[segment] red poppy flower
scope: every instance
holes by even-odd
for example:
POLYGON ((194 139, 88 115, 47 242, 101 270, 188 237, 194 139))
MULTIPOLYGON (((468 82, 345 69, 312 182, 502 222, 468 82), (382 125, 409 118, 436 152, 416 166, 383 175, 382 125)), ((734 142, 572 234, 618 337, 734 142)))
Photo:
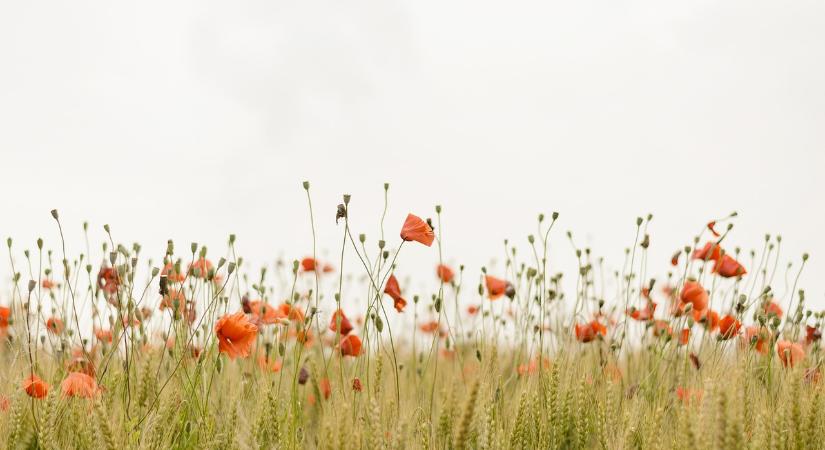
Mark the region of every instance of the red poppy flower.
POLYGON ((319 382, 319 389, 323 395, 324 399, 328 399, 331 395, 331 386, 330 382, 328 378, 322 378, 319 382))
POLYGON ((454 273, 452 269, 445 265, 439 264, 437 267, 436 273, 438 277, 442 282, 447 283, 451 283, 454 278, 454 273))
POLYGON ((254 322, 258 325, 267 325, 279 323, 282 318, 283 320, 286 316, 282 314, 280 310, 260 300, 256 300, 250 301, 244 307, 248 308, 254 322))
POLYGON ((479 312, 480 308, 478 306, 474 305, 469 305, 467 308, 467 313, 470 315, 475 315, 479 312))
POLYGON ((316 261, 314 258, 310 257, 306 257, 301 260, 301 267, 304 272, 311 272, 316 270, 316 261))
POLYGON ((0 307, 0 332, 6 328, 10 325, 11 321, 10 322, 11 314, 11 309, 8 307, 0 307))
POLYGON ((343 312, 343 311, 339 309, 333 315, 330 322, 329 329, 334 332, 337 332, 341 335, 347 335, 351 332, 353 328, 350 322, 343 312))
POLYGON ((215 327, 215 331, 219 342, 219 351, 228 355, 230 359, 234 359, 239 356, 244 358, 249 356, 251 347, 257 336, 258 328, 252 323, 249 320, 243 312, 237 312, 237 313, 225 315, 219 319, 215 327))
POLYGON ((434 240, 434 234, 432 228, 422 219, 412 214, 408 214, 399 236, 405 241, 415 241, 427 246, 431 246, 434 240))
POLYGON ((716 261, 712 272, 726 278, 738 277, 746 274, 747 271, 736 259, 726 254, 716 261))
POLYGON ((362 346, 362 343, 359 337, 353 334, 349 334, 341 339, 340 345, 339 345, 342 356, 351 356, 356 357, 360 355, 362 346))
POLYGON ((46 382, 36 375, 32 374, 24 379, 22 385, 23 390, 31 397, 39 399, 45 398, 48 394, 50 387, 46 382))
POLYGON ((816 341, 821 340, 821 333, 818 328, 806 325, 806 334, 805 341, 807 345, 809 345, 816 341))
POLYGON ((674 267, 678 265, 680 256, 681 255, 681 251, 677 251, 672 255, 670 263, 674 267))
POLYGON ((291 304, 287 303, 282 303, 284 304, 279 305, 279 312, 281 317, 285 317, 293 321, 301 323, 305 322, 305 315, 303 311, 291 304))
POLYGON ((784 340, 778 341, 776 347, 778 356, 785 367, 793 367, 805 359, 805 352, 801 345, 797 343, 784 340))
POLYGON ((703 391, 700 389, 694 389, 684 388, 680 386, 676 388, 675 393, 678 399, 682 401, 686 406, 693 403, 697 403, 701 401, 703 396, 703 391))
POLYGON ((357 378, 353 378, 352 383, 352 387, 353 391, 358 392, 362 392, 363 387, 361 382, 359 378, 355 377, 357 378))
POLYGON ((93 330, 95 336, 99 341, 104 342, 111 343, 113 338, 112 331, 95 327, 93 330))
POLYGON ((716 221, 712 221, 707 224, 707 227, 713 235, 715 237, 720 237, 721 235, 715 229, 716 221))
POLYGON ((719 331, 720 333, 719 338, 725 340, 729 339, 739 334, 741 323, 732 315, 728 314, 721 318, 719 322, 719 331))
POLYGON ((707 242, 702 249, 696 249, 692 255, 692 259, 696 260, 709 261, 717 261, 721 256, 722 249, 717 243, 707 242))
POLYGON ((61 390, 63 397, 74 397, 91 398, 95 396, 99 390, 95 379, 86 373, 76 372, 70 372, 62 382, 61 385, 61 390))
POLYGON ((404 309, 407 303, 405 299, 401 295, 400 287, 396 278, 393 273, 387 281, 385 288, 384 293, 388 295, 393 299, 395 308, 400 314, 404 309))

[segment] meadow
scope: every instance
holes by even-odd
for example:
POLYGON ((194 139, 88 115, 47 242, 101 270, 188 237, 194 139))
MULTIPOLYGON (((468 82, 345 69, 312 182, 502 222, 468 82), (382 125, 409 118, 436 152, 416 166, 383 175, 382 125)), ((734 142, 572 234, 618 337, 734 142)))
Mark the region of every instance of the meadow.
MULTIPOLYGON (((380 237, 360 234, 356 225, 375 218, 349 217, 350 196, 344 194, 337 208, 314 211, 309 183, 304 183, 313 242, 305 255, 255 268, 236 253, 234 234, 218 251, 195 243, 168 242, 165 254, 147 256, 139 244, 118 243, 105 225, 106 241, 86 244, 84 253, 68 254, 63 240, 53 247, 6 240, 11 272, 0 296, 0 441, 9 449, 268 449, 272 448, 371 449, 497 449, 501 448, 606 449, 786 449, 825 448, 821 370, 822 313, 808 309, 801 281, 808 255, 782 255, 782 237, 768 235, 751 250, 727 247, 726 238, 735 231, 736 213, 717 219, 697 218, 697 231, 666 261, 648 260, 650 216, 636 218, 620 270, 608 271, 603 260, 558 226, 564 218, 554 211, 538 215, 535 234, 504 242, 501 269, 473 273, 444 261, 441 236, 442 208, 411 212, 403 223, 381 223, 380 237), (578 262, 578 271, 561 273, 548 255, 549 243, 570 248, 578 262), (404 266, 404 250, 410 246, 427 246, 433 264, 425 267, 404 266), (316 222, 334 220, 340 233, 340 243, 315 242, 316 222), (433 288, 415 293, 410 278, 422 279, 433 288), (649 266, 666 267, 667 277, 649 278, 649 266), (341 258, 319 259, 320 248, 331 248, 341 258), (343 265, 353 255, 358 264, 343 265)), ((56 209, 51 214, 62 238, 65 225, 56 209)))

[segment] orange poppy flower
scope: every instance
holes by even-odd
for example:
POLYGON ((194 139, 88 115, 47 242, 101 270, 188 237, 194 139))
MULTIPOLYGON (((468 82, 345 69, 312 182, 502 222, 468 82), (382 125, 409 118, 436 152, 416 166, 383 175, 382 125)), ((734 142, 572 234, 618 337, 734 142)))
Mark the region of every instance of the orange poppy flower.
POLYGON ((301 323, 305 322, 305 315, 303 311, 289 303, 284 303, 279 306, 279 312, 281 317, 285 317, 293 321, 301 323))
POLYGON ((331 395, 331 386, 330 382, 328 378, 322 378, 319 382, 319 389, 323 395, 324 399, 328 399, 331 395))
POLYGON ((440 325, 438 321, 433 320, 419 325, 419 329, 424 333, 429 334, 433 334, 437 332, 441 335, 440 325))
POLYGON ((574 331, 577 340, 583 343, 587 343, 596 339, 599 335, 606 336, 607 332, 607 328, 597 320, 594 320, 585 324, 575 324, 574 331))
POLYGON ((11 309, 8 307, 0 307, 0 330, 7 328, 10 324, 11 313, 11 309))
POLYGON ((46 323, 46 327, 49 332, 53 334, 58 335, 62 334, 64 329, 64 325, 62 321, 58 318, 53 317, 48 319, 46 323))
POLYGON ((747 273, 746 269, 735 259, 729 255, 725 254, 718 260, 716 262, 713 269, 713 272, 725 278, 739 277, 747 273))
POLYGON ((360 355, 362 346, 362 343, 359 337, 353 334, 349 334, 341 339, 340 345, 339 345, 342 356, 351 356, 356 357, 360 355))
POLYGON ((765 305, 763 309, 766 315, 770 316, 774 315, 779 318, 783 318, 783 311, 781 307, 774 301, 770 301, 765 305))
POLYGON ((107 330, 95 327, 93 330, 96 338, 102 342, 111 343, 113 338, 111 330, 107 330))
POLYGON ((248 357, 250 353, 250 349, 257 335, 258 328, 252 323, 248 319, 242 311, 232 314, 225 315, 219 319, 215 327, 215 331, 219 342, 219 351, 228 355, 231 360, 237 357, 248 357))
POLYGON ((412 214, 409 213, 401 229, 400 236, 404 241, 415 241, 427 246, 430 247, 434 240, 434 234, 432 228, 422 219, 412 214))
POLYGON ((478 306, 474 305, 469 305, 467 308, 467 313, 470 315, 475 315, 479 312, 480 308, 478 306))
POLYGON ((348 335, 353 329, 353 328, 350 322, 343 312, 343 311, 339 309, 333 315, 330 322, 329 328, 331 331, 339 333, 341 335, 348 335))
POLYGON ((97 287, 101 290, 108 296, 112 296, 117 293, 120 282, 119 276, 115 268, 109 267, 101 267, 97 276, 97 287))
POLYGON ((451 283, 453 280, 455 275, 452 269, 444 264, 439 264, 437 267, 436 273, 438 277, 442 282, 447 283, 451 283))
POLYGON ((185 312, 187 302, 182 288, 180 289, 170 289, 167 294, 162 297, 159 305, 159 309, 164 310, 168 308, 181 314, 185 312))
POLYGON ((672 256, 670 262, 673 267, 678 266, 679 262, 679 259, 681 255, 681 251, 676 251, 672 256))
POLYGON ((194 277, 197 278, 205 279, 213 268, 213 264, 207 258, 202 257, 197 259, 194 263, 190 264, 189 269, 189 274, 194 277))
POLYGON ((166 276, 169 281, 177 283, 184 282, 185 276, 177 271, 174 264, 168 261, 164 266, 161 272, 161 276, 166 276))
POLYGON ((685 328, 683 329, 682 329, 678 336, 678 341, 680 345, 687 345, 689 341, 691 332, 690 328, 685 328))
POLYGON ((47 278, 46 278, 42 280, 41 285, 43 289, 50 290, 56 287, 57 287, 57 283, 47 278))
POLYGON ((683 303, 688 303, 692 304, 694 310, 704 311, 707 307, 709 298, 707 292, 697 281, 686 281, 682 289, 681 296, 680 298, 683 303))
POLYGON ((39 399, 45 398, 48 394, 50 387, 46 382, 36 375, 32 374, 23 380, 22 389, 31 397, 39 399))
POLYGON ((754 325, 746 327, 742 339, 744 345, 748 347, 752 346, 759 353, 764 355, 768 353, 770 349, 769 345, 771 338, 771 334, 766 328, 754 325))
POLYGON ((718 243, 707 242, 705 246, 701 249, 695 249, 692 255, 692 259, 696 260, 709 261, 717 261, 721 256, 722 250, 718 243))
POLYGON ((10 401, 8 397, 4 395, 0 395, 0 412, 5 412, 9 410, 11 405, 10 401))
POLYGON ((658 305, 654 302, 648 302, 644 309, 636 309, 635 307, 628 310, 628 315, 633 319, 639 321, 645 321, 650 320, 653 318, 655 310, 658 305))
POLYGON ((257 363, 260 369, 276 373, 281 371, 283 365, 282 360, 273 360, 273 358, 269 358, 263 353, 258 356, 257 363))
POLYGON ((682 401, 686 406, 692 403, 697 403, 701 401, 703 396, 703 391, 700 389, 694 389, 684 388, 680 386, 675 389, 675 393, 678 399, 682 401))
POLYGON ((704 324, 709 331, 713 331, 717 329, 719 325, 720 316, 716 311, 710 310, 693 310, 692 314, 695 322, 704 324))
POLYGON ((777 342, 776 349, 783 366, 792 368, 805 359, 805 352, 801 345, 797 343, 784 340, 777 342))
POLYGON ((61 384, 61 392, 63 397, 74 397, 91 398, 95 396, 99 390, 95 379, 86 373, 76 372, 69 372, 61 384))
POLYGON ((739 334, 741 323, 732 315, 728 314, 721 318, 719 322, 719 331, 720 333, 719 338, 725 340, 729 339, 739 334))
POLYGON ((311 272, 316 270, 316 261, 314 258, 310 257, 305 257, 300 262, 302 270, 305 272, 311 272))
POLYGON ((663 320, 655 320, 652 325, 652 329, 654 337, 660 337, 666 335, 672 335, 672 329, 667 321, 663 320))
POLYGON ((715 237, 720 237, 721 235, 715 229, 716 221, 712 221, 707 224, 707 227, 713 235, 715 237))
POLYGON ((395 308, 400 314, 404 309, 407 303, 405 299, 401 295, 400 287, 396 278, 392 273, 386 283, 384 293, 389 295, 393 299, 395 308))
POLYGON ((486 274, 485 278, 485 282, 490 300, 495 300, 506 294, 511 300, 515 295, 514 288, 510 282, 486 274))
POLYGON ((267 325, 279 323, 281 319, 286 318, 286 315, 282 314, 280 310, 260 300, 253 300, 244 305, 245 309, 248 307, 254 322, 258 325, 267 325))

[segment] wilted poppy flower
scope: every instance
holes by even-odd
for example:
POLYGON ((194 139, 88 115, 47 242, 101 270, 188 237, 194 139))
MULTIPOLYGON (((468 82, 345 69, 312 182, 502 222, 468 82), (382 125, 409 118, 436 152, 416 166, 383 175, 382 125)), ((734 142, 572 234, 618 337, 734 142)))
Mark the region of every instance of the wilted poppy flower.
POLYGON ((443 264, 439 264, 437 267, 436 273, 438 277, 442 282, 447 283, 451 283, 454 278, 454 273, 452 269, 447 266, 443 264))
POLYGON ((203 257, 197 259, 194 263, 190 264, 189 269, 189 274, 196 278, 201 278, 203 279, 207 277, 209 273, 209 271, 213 269, 213 264, 207 259, 203 257))
POLYGON ((405 241, 415 241, 427 246, 431 246, 434 240, 434 234, 432 228, 422 219, 412 214, 408 214, 399 236, 405 241))
POLYGON ((359 378, 355 377, 357 378, 353 378, 352 383, 352 390, 356 392, 362 392, 363 387, 361 382, 359 378))
POLYGON ((111 267, 101 267, 97 276, 97 287, 101 290, 109 297, 113 296, 117 293, 120 282, 120 278, 115 268, 111 267))
POLYGON ((309 372, 305 367, 301 367, 298 377, 298 384, 303 385, 308 381, 309 377, 309 372))
POLYGON ((46 327, 49 332, 57 335, 62 334, 64 329, 64 325, 62 321, 58 318, 53 317, 46 320, 46 327))
POLYGON ((719 325, 720 316, 716 311, 710 310, 698 310, 694 309, 692 313, 695 322, 703 324, 709 331, 713 331, 717 329, 719 325))
POLYGON ((401 295, 400 287, 396 278, 392 273, 386 283, 384 293, 389 295, 393 299, 395 308, 400 314, 404 309, 407 303, 405 299, 401 295))
POLYGON ((716 221, 712 221, 707 224, 707 227, 713 235, 715 237, 720 237, 721 235, 715 229, 716 221))
POLYGON ((742 337, 743 343, 747 346, 752 346, 759 354, 767 354, 770 349, 770 344, 771 336, 770 331, 763 327, 754 325, 746 327, 742 337))
POLYGON ((79 372, 69 372, 61 384, 61 392, 64 397, 74 397, 91 398, 95 396, 99 390, 95 379, 87 374, 79 372))
POLYGON ((23 380, 22 387, 25 392, 31 397, 39 399, 45 398, 48 394, 50 387, 46 382, 36 375, 32 374, 23 380))
POLYGON ((331 331, 339 333, 341 335, 347 335, 351 332, 353 328, 350 322, 343 312, 343 311, 339 309, 333 315, 330 322, 329 328, 331 331))
POLYGON ((113 338, 112 331, 95 327, 93 330, 95 336, 99 341, 104 342, 111 343, 113 338))
POLYGON ((805 359, 805 352, 801 345, 797 343, 784 340, 778 341, 776 347, 778 356, 785 367, 793 367, 805 359))
POLYGON ((702 311, 707 309, 709 298, 707 292, 697 281, 686 281, 682 289, 681 296, 681 301, 684 303, 688 303, 692 304, 694 310, 698 310, 702 311))
POLYGON ((485 282, 490 300, 495 300, 499 298, 504 295, 510 293, 507 291, 512 291, 512 285, 507 281, 489 275, 485 275, 485 282))
POLYGON ((817 384, 821 379, 821 375, 820 371, 818 367, 812 367, 805 370, 804 374, 804 378, 806 382, 813 384, 817 384))
POLYGON ((585 324, 575 324, 574 331, 577 340, 583 343, 587 343, 596 339, 599 335, 606 336, 607 328, 597 320, 594 320, 585 324))
POLYGON ((743 266, 735 259, 725 253, 714 265, 713 272, 725 278, 739 277, 746 274, 747 272, 743 266))
POLYGON ((323 395, 324 399, 328 399, 331 395, 331 386, 330 382, 328 378, 322 378, 319 382, 319 389, 323 395))
POLYGON ((809 345, 816 341, 820 340, 822 335, 818 328, 806 325, 806 332, 805 341, 807 345, 809 345))
POLYGON ((739 334, 741 323, 732 315, 728 314, 721 318, 719 322, 719 331, 720 333, 719 338, 724 340, 729 339, 739 334))
POLYGON ((166 276, 169 281, 177 283, 184 282, 185 276, 177 271, 174 264, 167 262, 164 266, 161 272, 160 276, 166 276))
POLYGON ((362 346, 362 343, 359 337, 353 334, 350 334, 342 338, 339 346, 342 356, 351 356, 356 357, 360 355, 362 346))
POLYGON ((692 255, 692 259, 696 260, 709 261, 717 261, 721 257, 721 253, 722 249, 717 243, 708 242, 702 249, 695 249, 692 255))
POLYGON ((229 314, 224 316, 219 319, 215 327, 215 331, 219 342, 219 351, 228 355, 230 359, 234 359, 239 356, 244 358, 249 356, 252 344, 256 338, 258 329, 254 324, 249 321, 245 314, 241 311, 233 314, 229 314))

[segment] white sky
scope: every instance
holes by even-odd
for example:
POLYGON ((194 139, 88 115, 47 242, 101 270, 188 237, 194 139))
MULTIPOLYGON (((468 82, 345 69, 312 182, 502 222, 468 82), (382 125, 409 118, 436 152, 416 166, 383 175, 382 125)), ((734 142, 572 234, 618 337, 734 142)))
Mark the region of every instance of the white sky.
MULTIPOLYGON (((471 274, 501 253, 503 237, 524 246, 538 212, 562 212, 555 238, 558 267, 568 269, 573 257, 562 233, 568 229, 614 266, 622 263, 622 249, 632 244, 635 216, 653 212, 650 272, 663 274, 672 251, 690 241, 709 219, 740 211, 730 244, 761 248, 764 232, 784 235, 784 255, 798 264, 804 250, 813 255, 802 281, 811 302, 825 308, 825 214, 822 201, 825 185, 825 3, 818 1, 637 1, 449 2, 445 1, 279 1, 9 2, 0 3, 0 236, 15 236, 17 249, 32 248, 38 235, 57 248, 57 232, 48 210, 58 208, 68 232, 70 253, 82 251, 81 222, 88 219, 98 241, 104 222, 112 225, 116 240, 142 242, 147 252, 160 255, 171 237, 182 251, 193 240, 222 251, 227 234, 236 232, 241 253, 256 262, 304 256, 312 250, 301 180, 311 179, 322 248, 337 254, 340 238, 332 218, 342 192, 353 194, 353 225, 375 243, 384 180, 392 183, 387 229, 392 244, 406 212, 432 216, 433 204, 443 204, 447 260, 466 263, 471 274)), ((421 283, 431 281, 435 251, 409 246, 401 256, 401 269, 421 283)), ((0 268, 8 280, 5 249, 0 268)))

